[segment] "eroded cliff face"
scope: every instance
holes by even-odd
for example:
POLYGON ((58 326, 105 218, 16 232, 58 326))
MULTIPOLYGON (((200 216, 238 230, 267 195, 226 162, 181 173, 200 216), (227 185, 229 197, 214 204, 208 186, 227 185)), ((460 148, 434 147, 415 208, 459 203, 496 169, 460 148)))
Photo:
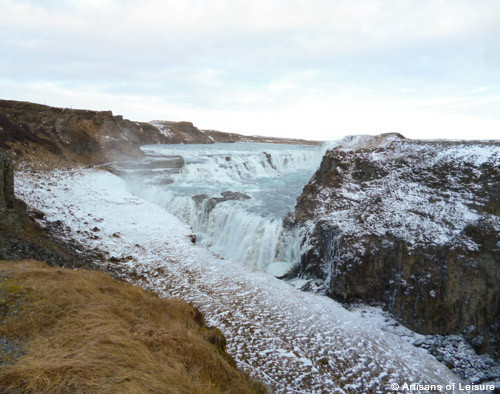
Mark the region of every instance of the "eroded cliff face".
POLYGON ((383 304, 409 327, 419 332, 441 334, 464 333, 477 350, 498 355, 500 336, 500 142, 478 142, 422 141, 408 140, 396 133, 374 137, 364 136, 348 137, 340 142, 324 156, 321 166, 304 190, 298 201, 292 223, 307 229, 310 245, 294 275, 312 280, 307 287, 318 289, 341 301, 383 304))
POLYGON ((194 143, 214 143, 211 139, 189 122, 170 122, 162 121, 148 123, 131 121, 119 116, 114 116, 111 111, 94 111, 59 108, 24 102, 0 100, 0 148, 7 149, 19 160, 50 168, 75 164, 92 165, 144 156, 139 146, 151 144, 194 143))
POLYGON ((15 199, 14 194, 13 163, 9 155, 4 152, 0 151, 0 215, 4 214, 8 210, 13 208, 15 199))
POLYGON ((151 144, 211 144, 215 142, 261 142, 301 144, 319 144, 319 142, 261 137, 248 137, 236 134, 210 131, 201 131, 190 122, 152 121, 148 123, 131 121, 115 115, 110 111, 75 110, 66 108, 58 108, 26 102, 0 100, 0 149, 8 150, 16 159, 16 163, 21 162, 40 168, 50 169, 58 167, 71 167, 77 165, 93 165, 133 159, 144 156, 139 146, 151 144))
POLYGON ((142 157, 141 145, 156 143, 167 143, 167 139, 154 127, 147 123, 134 122, 124 119, 120 116, 114 116, 110 110, 101 112, 52 107, 36 104, 23 102, 0 100, 0 148, 9 149, 17 159, 34 162, 41 165, 45 164, 49 167, 59 164, 68 164, 75 163, 91 165, 116 160, 122 157, 142 157))
POLYGON ((193 125, 193 123, 184 121, 180 122, 163 121, 158 120, 150 122, 150 125, 156 127, 165 138, 167 142, 163 143, 177 144, 184 143, 209 144, 213 144, 215 141, 193 125))

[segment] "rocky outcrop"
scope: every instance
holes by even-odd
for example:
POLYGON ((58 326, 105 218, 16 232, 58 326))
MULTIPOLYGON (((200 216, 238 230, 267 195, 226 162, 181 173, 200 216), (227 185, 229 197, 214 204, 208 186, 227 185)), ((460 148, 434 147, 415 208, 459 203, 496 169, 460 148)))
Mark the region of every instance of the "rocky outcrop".
POLYGON ((463 333, 478 350, 498 355, 500 339, 500 192, 500 142, 413 141, 394 133, 375 137, 348 137, 327 152, 319 169, 304 189, 289 224, 306 229, 309 246, 293 276, 311 279, 308 288, 319 288, 332 297, 345 302, 361 302, 383 305, 410 328, 425 334, 440 334, 463 333))
POLYGON ((0 150, 0 214, 5 212, 9 209, 12 209, 14 205, 14 188, 13 169, 13 165, 10 156, 0 150))
POLYGON ((93 165, 115 160, 125 157, 139 157, 143 155, 140 146, 145 144, 168 143, 168 139, 164 136, 154 127, 147 123, 129 121, 120 116, 114 116, 111 111, 93 111, 58 108, 24 102, 0 100, 0 147, 11 151, 14 156, 26 162, 35 162, 43 166, 52 167, 58 164, 69 165, 73 163, 93 165))
POLYGON ((163 143, 176 144, 185 143, 208 144, 214 143, 215 141, 193 125, 193 123, 184 121, 180 122, 176 122, 155 120, 150 122, 150 125, 154 126, 160 131, 161 135, 165 137, 167 142, 163 143))
POLYGON ((213 142, 224 143, 247 142, 245 136, 239 134, 233 133, 226 133, 215 130, 203 130, 203 133, 210 138, 213 142))
POLYGON ((228 201, 238 201, 247 200, 251 198, 251 197, 243 193, 239 192, 226 191, 221 193, 221 197, 210 197, 206 194, 202 194, 193 196, 192 198, 198 206, 202 206, 204 203, 203 212, 207 215, 219 204, 228 201))

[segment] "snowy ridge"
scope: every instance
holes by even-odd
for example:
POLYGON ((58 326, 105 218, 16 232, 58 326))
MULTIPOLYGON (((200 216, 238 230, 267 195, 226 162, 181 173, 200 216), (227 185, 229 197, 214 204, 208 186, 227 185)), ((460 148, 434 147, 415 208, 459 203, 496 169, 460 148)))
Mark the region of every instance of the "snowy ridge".
POLYGON ((160 131, 160 133, 166 137, 174 137, 175 135, 176 134, 171 131, 171 128, 161 121, 155 120, 151 121, 148 123, 155 127, 160 131))
POLYGON ((336 144, 333 151, 345 151, 345 161, 354 160, 350 155, 351 151, 363 157, 370 167, 384 174, 362 182, 353 179, 350 171, 339 169, 342 186, 333 188, 321 186, 315 199, 318 203, 313 221, 322 220, 337 224, 343 234, 368 234, 382 236, 388 231, 397 237, 411 244, 436 244, 455 243, 466 246, 469 250, 476 250, 477 246, 471 239, 464 236, 463 231, 466 226, 481 219, 489 219, 496 230, 500 232, 500 217, 479 211, 476 207, 486 205, 488 196, 482 193, 483 186, 481 166, 487 164, 491 168, 496 168, 500 180, 500 143, 474 143, 417 141, 407 140, 396 134, 385 136, 359 136, 347 137, 336 144), (456 166, 460 169, 459 173, 447 170, 456 166))
MULTIPOLYGON (((310 247, 302 256, 300 266, 292 273, 303 283, 304 289, 319 291, 343 301, 383 305, 403 324, 421 333, 460 334, 479 352, 486 352, 495 357, 499 355, 498 317, 500 272, 498 266, 500 255, 500 143, 491 141, 427 141, 409 140, 396 134, 376 136, 354 136, 340 141, 326 153, 319 169, 305 188, 296 207, 293 223, 303 228, 310 247)), ((458 360, 449 362, 450 367, 462 363, 458 360)))
POLYGON ((144 286, 166 297, 180 297, 195 304, 206 316, 209 323, 218 326, 228 338, 228 350, 236 358, 238 365, 279 392, 323 393, 328 392, 361 392, 388 391, 390 383, 448 384, 461 382, 456 376, 422 349, 415 348, 397 336, 382 330, 368 318, 348 311, 332 300, 322 296, 301 292, 267 274, 256 272, 227 260, 222 260, 206 249, 192 244, 189 239, 190 229, 157 205, 142 200, 129 193, 124 182, 111 174, 94 170, 86 170, 76 173, 21 173, 16 176, 17 195, 29 204, 45 212, 48 220, 60 220, 73 230, 73 235, 89 247, 103 250, 109 256, 122 257, 129 262, 121 264, 144 286), (96 226, 100 229, 91 239, 89 229, 96 226))
POLYGON ((370 135, 353 135, 347 136, 339 140, 327 143, 328 150, 334 148, 338 150, 350 151, 362 149, 367 149, 382 148, 390 146, 394 141, 401 141, 406 139, 402 135, 395 133, 391 133, 387 134, 383 134, 374 136, 370 135))

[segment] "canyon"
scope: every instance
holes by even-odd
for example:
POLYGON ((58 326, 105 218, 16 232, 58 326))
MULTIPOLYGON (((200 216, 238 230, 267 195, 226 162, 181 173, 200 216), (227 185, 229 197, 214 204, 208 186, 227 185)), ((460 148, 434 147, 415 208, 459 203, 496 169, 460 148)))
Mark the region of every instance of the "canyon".
MULTIPOLYGON (((152 121, 148 123, 129 121, 108 111, 99 112, 48 107, 30 103, 0 100, 0 146, 1 152, 0 191, 1 259, 34 258, 59 266, 100 268, 166 296, 179 295, 200 307, 210 323, 221 327, 240 366, 251 361, 241 352, 247 340, 258 350, 263 345, 248 337, 241 337, 236 322, 226 320, 223 306, 230 296, 243 304, 248 301, 234 289, 241 286, 263 310, 273 310, 277 302, 259 298, 244 284, 246 275, 261 292, 267 285, 292 298, 280 315, 289 323, 296 293, 282 285, 318 294, 318 298, 306 299, 319 304, 313 314, 317 319, 326 305, 323 294, 341 303, 354 313, 365 308, 382 307, 390 324, 402 324, 415 332, 403 334, 425 355, 428 351, 469 382, 493 380, 500 376, 498 361, 500 337, 500 141, 412 141, 399 134, 352 136, 321 146, 314 141, 245 136, 211 130, 199 130, 190 122, 152 121), (277 200, 276 214, 269 219, 252 219, 239 228, 228 219, 241 220, 241 207, 273 205, 273 197, 260 201, 255 190, 264 188, 251 179, 281 180, 305 169, 285 204, 277 200), (144 213, 150 210, 167 221, 176 221, 156 208, 160 206, 191 226, 191 230, 160 223, 154 224, 164 231, 163 238, 144 227, 142 231, 151 236, 151 243, 135 234, 132 216, 129 230, 118 230, 118 217, 133 214, 133 208, 120 214, 119 205, 131 204, 144 213), (470 375, 457 358, 450 361, 430 337, 434 335, 444 342, 449 336, 460 346, 465 343, 481 355, 482 373, 470 375), (234 269, 239 282, 228 290, 206 274, 222 275, 216 265, 223 265, 229 273, 232 260, 247 267, 234 269), (180 267, 169 274, 164 262, 171 258, 160 249, 163 241, 180 267), (268 278, 258 285, 261 270, 282 278, 280 286, 268 278), (92 220, 94 213, 83 199, 90 196, 104 223, 92 220), (116 218, 107 218, 98 203, 113 211, 116 191, 116 218), (151 265, 142 262, 136 245, 152 249, 144 253, 151 265), (180 256, 190 262, 195 255, 206 267, 191 262, 183 269, 180 256), (231 239, 235 247, 225 256, 228 246, 224 239, 231 239), (84 261, 74 257, 92 249, 84 261), (186 269, 189 285, 178 276, 186 269), (209 246, 216 257, 198 249, 209 246), (208 291, 200 280, 215 286, 208 291), (18 189, 14 196, 14 170, 18 189), (208 192, 201 186, 211 183, 208 192)), ((296 352, 286 340, 279 347, 281 352, 301 354, 293 363, 302 372, 280 384, 278 369, 287 363, 277 357, 269 373, 261 356, 254 355, 258 367, 246 366, 258 378, 281 391, 289 387, 308 388, 300 376, 315 375, 314 391, 326 387, 347 387, 350 379, 364 385, 354 371, 362 366, 342 362, 351 375, 342 377, 337 361, 322 363, 322 345, 313 341, 296 352), (324 386, 331 377, 335 382, 324 386)), ((262 331, 261 321, 273 327, 266 340, 275 343, 278 334, 280 341, 287 335, 273 318, 236 306, 246 321, 256 318, 251 330, 262 331)), ((336 321, 334 315, 350 317, 336 309, 310 330, 316 334, 339 330, 348 336, 349 328, 336 321)), ((371 389, 391 381, 376 367, 380 376, 370 378, 371 389)), ((364 354, 349 337, 345 342, 368 358, 380 355, 377 349, 364 354)), ((355 318, 352 331, 366 335, 355 318)), ((307 307, 296 312, 307 322, 307 307)), ((301 338, 306 334, 298 329, 290 337, 301 338)), ((407 357, 401 363, 415 373, 407 357)), ((368 340, 370 346, 380 340, 375 337, 368 340)), ((388 330, 387 324, 374 329, 388 330)), ((430 371, 432 362, 425 358, 430 371)))

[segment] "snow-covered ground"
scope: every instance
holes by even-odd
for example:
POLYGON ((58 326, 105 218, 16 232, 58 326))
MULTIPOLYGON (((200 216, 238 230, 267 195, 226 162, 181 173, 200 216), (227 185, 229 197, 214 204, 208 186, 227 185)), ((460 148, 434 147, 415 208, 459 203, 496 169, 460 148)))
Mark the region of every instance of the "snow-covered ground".
POLYGON ((495 171, 496 177, 500 176, 500 143, 491 141, 443 141, 409 140, 398 134, 386 134, 377 136, 361 135, 349 136, 330 144, 333 156, 343 151, 347 156, 342 169, 337 169, 341 185, 337 187, 320 184, 315 198, 319 201, 313 219, 306 227, 312 229, 317 221, 321 220, 336 224, 341 230, 343 235, 370 236, 384 237, 389 232, 412 247, 449 244, 460 245, 466 250, 477 251, 480 247, 469 237, 465 236, 463 228, 480 220, 487 220, 496 231, 500 231, 500 217, 480 209, 490 203, 494 182, 485 183, 485 179, 495 179, 484 173, 488 170, 495 171), (356 167, 356 159, 362 159, 366 167, 381 174, 362 182, 353 179, 353 174, 363 170, 356 167))
POLYGON ((302 292, 266 273, 253 271, 239 264, 220 258, 205 248, 192 244, 189 237, 190 228, 158 206, 140 199, 131 194, 121 179, 107 172, 92 169, 73 172, 21 172, 16 175, 16 194, 30 205, 43 211, 49 221, 60 220, 72 229, 74 237, 89 247, 103 251, 109 258, 114 257, 128 270, 131 280, 166 297, 179 297, 194 304, 204 313, 209 324, 219 327, 228 339, 228 350, 235 358, 239 366, 278 392, 391 392, 391 385, 420 384, 446 385, 462 381, 423 349, 412 346, 399 335, 384 329, 377 316, 347 310, 332 300, 320 295, 302 292))

